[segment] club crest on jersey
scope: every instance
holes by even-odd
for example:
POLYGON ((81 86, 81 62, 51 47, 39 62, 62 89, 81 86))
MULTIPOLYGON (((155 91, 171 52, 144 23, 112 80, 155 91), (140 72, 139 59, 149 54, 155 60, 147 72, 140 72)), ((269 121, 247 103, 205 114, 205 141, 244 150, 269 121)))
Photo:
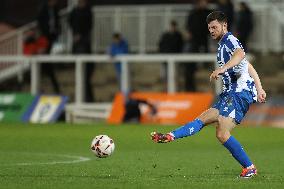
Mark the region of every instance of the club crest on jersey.
POLYGON ((231 97, 227 99, 226 98, 226 102, 227 106, 232 106, 233 104, 233 98, 231 97))

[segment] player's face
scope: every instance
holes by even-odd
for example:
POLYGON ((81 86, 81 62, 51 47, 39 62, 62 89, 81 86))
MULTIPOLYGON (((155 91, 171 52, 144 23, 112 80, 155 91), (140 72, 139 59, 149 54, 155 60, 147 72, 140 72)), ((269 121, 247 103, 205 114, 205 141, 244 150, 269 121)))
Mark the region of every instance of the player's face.
POLYGON ((212 21, 208 24, 208 29, 212 38, 215 40, 220 40, 222 37, 227 31, 227 23, 223 23, 219 22, 216 20, 212 21))

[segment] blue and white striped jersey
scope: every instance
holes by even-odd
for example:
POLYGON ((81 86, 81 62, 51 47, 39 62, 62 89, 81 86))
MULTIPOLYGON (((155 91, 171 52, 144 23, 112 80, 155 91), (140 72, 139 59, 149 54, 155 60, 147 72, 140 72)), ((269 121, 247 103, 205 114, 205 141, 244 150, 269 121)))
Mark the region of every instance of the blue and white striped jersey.
MULTIPOLYGON (((256 99, 256 90, 253 78, 251 78, 248 72, 248 62, 245 57, 238 65, 233 67, 233 68, 228 69, 222 76, 223 88, 223 92, 241 92, 245 90, 252 92, 255 101, 256 99)), ((243 49, 243 48, 239 40, 235 37, 229 32, 222 37, 218 44, 217 59, 218 66, 221 67, 228 62, 231 58, 235 50, 239 48, 243 49)))

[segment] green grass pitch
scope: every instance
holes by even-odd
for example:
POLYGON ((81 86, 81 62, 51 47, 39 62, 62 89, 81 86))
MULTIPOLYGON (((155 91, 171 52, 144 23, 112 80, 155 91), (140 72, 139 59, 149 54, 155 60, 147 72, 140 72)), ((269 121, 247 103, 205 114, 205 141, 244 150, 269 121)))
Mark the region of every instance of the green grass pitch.
POLYGON ((223 146, 219 144, 215 136, 215 127, 207 127, 195 136, 182 139, 166 144, 155 144, 150 139, 149 133, 154 130, 165 132, 172 130, 175 126, 128 125, 112 126, 101 123, 89 125, 56 124, 52 125, 8 124, 0 123, 0 189, 33 189, 37 188, 44 189, 69 189, 78 188, 85 189, 90 188, 95 189, 116 188, 120 189, 129 188, 208 188, 212 189, 231 188, 255 188, 259 189, 278 188, 284 188, 284 129, 260 127, 255 128, 241 127, 235 129, 232 134, 240 141, 251 158, 259 169, 259 175, 253 179, 247 180, 236 178, 242 169, 223 146), (106 134, 114 139, 116 147, 113 155, 104 159, 96 158, 90 150, 90 144, 93 137, 100 134, 106 134))

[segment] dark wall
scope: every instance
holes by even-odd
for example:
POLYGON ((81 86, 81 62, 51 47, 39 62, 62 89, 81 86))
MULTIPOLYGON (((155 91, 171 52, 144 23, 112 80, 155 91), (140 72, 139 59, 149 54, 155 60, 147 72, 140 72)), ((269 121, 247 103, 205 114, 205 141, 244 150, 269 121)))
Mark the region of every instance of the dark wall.
MULTIPOLYGON (((1 0, 0 3, 0 21, 5 22, 9 24, 17 27, 28 23, 35 20, 37 16, 38 11, 42 4, 46 2, 46 0, 1 0)), ((58 3, 61 8, 66 6, 66 4, 67 0, 58 0, 58 3)))
MULTIPOLYGON (((0 22, 5 22, 9 24, 17 27, 28 23, 35 20, 39 9, 41 5, 47 1, 48 0, 0 0, 0 22)), ((189 3, 193 3, 197 0, 90 0, 91 4, 94 5, 116 5, 137 4, 174 4, 189 3)), ((59 7, 62 8, 66 7, 67 3, 68 0, 58 0, 59 7)), ((217 0, 209 0, 209 2, 213 2, 217 0)))
POLYGON ((0 2, 0 22, 2 22, 4 18, 5 13, 6 1, 2 0, 0 2))
POLYGON ((6 0, 4 15, 4 21, 8 22, 9 24, 17 26, 22 25, 33 20, 36 16, 38 8, 38 1, 36 0, 27 0, 23 1, 13 0, 6 0))
MULTIPOLYGON (((193 3, 198 0, 91 0, 93 5, 118 5, 135 4, 180 4, 193 3)), ((215 0, 208 0, 208 2, 213 2, 217 0, 215 0)))
POLYGON ((118 5, 135 4, 167 4, 183 2, 185 3, 193 1, 191 0, 93 0, 93 4, 96 5, 118 5))

